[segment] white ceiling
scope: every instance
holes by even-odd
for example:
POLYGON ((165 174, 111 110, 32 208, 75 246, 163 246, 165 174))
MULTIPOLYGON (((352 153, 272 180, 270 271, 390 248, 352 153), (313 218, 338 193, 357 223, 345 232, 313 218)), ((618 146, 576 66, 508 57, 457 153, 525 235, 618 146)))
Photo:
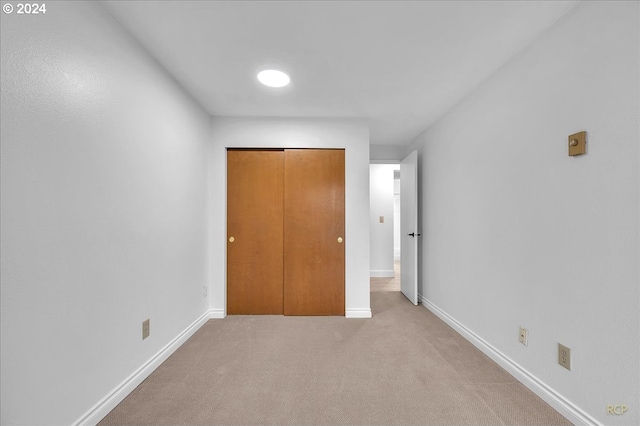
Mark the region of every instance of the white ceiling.
POLYGON ((105 2, 106 9, 214 116, 321 117, 356 117, 369 119, 372 144, 405 145, 463 98, 479 84, 576 5, 577 1, 531 1, 153 1, 105 2), (257 72, 266 67, 280 68, 290 74, 293 83, 282 89, 271 89, 260 85, 256 79, 257 72))

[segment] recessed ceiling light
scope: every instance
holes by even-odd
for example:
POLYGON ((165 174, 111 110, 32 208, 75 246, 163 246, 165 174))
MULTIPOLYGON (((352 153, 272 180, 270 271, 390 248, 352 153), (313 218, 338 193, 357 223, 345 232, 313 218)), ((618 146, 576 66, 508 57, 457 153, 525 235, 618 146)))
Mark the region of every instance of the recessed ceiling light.
POLYGON ((281 71, 269 69, 261 71, 257 76, 258 80, 263 84, 270 87, 278 88, 286 86, 289 84, 290 80, 289 76, 285 73, 281 71))

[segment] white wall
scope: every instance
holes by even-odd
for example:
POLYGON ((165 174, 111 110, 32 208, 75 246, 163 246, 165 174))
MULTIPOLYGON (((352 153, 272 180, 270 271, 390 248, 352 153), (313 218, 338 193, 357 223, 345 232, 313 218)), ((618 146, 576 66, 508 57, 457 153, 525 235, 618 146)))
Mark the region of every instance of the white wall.
POLYGON ((639 14, 637 2, 583 2, 412 143, 420 150, 421 226, 425 237, 421 239, 422 297, 442 311, 580 409, 600 423, 615 425, 639 424, 639 276, 640 272, 639 211, 639 14), (567 157, 567 135, 583 130, 588 132, 588 154, 574 158, 567 157), (557 364, 557 342, 572 348, 572 372, 557 364), (627 404, 630 408, 624 416, 606 415, 606 404, 627 404), (529 347, 518 343, 519 325, 529 328, 529 347))
POLYGON ((369 149, 370 155, 370 163, 399 163, 406 157, 407 153, 407 147, 403 145, 371 145, 369 149))
POLYGON ((370 260, 370 277, 394 277, 394 271, 394 170, 396 166, 392 164, 371 164, 370 169, 370 243, 371 247, 370 260), (384 222, 380 224, 380 216, 384 217, 384 222))
MULTIPOLYGON (((401 258, 401 211, 400 188, 400 179, 394 179, 394 213, 393 236, 394 258, 395 261, 399 261, 401 258)), ((397 168, 399 171, 399 164, 397 168)))
MULTIPOLYGON (((346 315, 350 317, 370 317, 369 270, 369 133, 367 122, 356 120, 307 119, 232 118, 215 117, 213 121, 212 134, 213 147, 211 161, 212 200, 226 200, 226 148, 334 148, 345 149, 346 186, 345 191, 345 216, 346 286, 345 293, 346 315)), ((226 208, 224 203, 217 203, 211 210, 211 247, 212 271, 210 301, 213 311, 222 316, 226 310, 226 281, 225 276, 226 260, 226 208)))
POLYGON ((207 173, 210 136, 210 117, 94 2, 51 2, 42 16, 2 15, 1 244, 2 268, 1 291, 1 424, 60 425, 73 423, 209 309, 202 290, 207 280, 207 173), (150 317, 151 337, 141 341, 141 322, 150 317))

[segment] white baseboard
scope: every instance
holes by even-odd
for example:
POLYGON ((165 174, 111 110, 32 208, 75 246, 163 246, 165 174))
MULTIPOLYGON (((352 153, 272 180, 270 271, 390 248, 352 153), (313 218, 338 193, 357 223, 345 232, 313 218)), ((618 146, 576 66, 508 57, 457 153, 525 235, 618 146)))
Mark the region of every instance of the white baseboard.
POLYGON ((209 319, 222 319, 226 317, 226 315, 224 311, 224 309, 211 309, 208 311, 209 319))
POLYGON ((370 270, 370 277, 386 277, 393 278, 395 275, 395 271, 393 270, 370 270))
POLYGON ((372 316, 371 309, 347 309, 345 313, 345 317, 348 318, 371 318, 372 316))
POLYGON ((563 396, 494 347, 479 336, 419 294, 419 299, 422 303, 424 307, 430 311, 450 326, 457 332, 512 375, 519 381, 573 423, 577 425, 594 426, 602 426, 602 424, 563 396))
POLYGON ((158 367, 163 362, 172 354, 190 337, 208 321, 211 317, 211 311, 208 311, 195 321, 131 375, 87 412, 72 425, 77 426, 96 425, 158 367))

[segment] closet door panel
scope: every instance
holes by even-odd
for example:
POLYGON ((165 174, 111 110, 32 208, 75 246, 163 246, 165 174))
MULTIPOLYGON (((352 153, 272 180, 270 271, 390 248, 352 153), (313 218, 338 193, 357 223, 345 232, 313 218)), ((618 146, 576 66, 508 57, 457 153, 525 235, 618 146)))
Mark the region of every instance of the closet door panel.
POLYGON ((228 150, 227 156, 227 314, 283 314, 283 276, 284 158, 284 152, 272 150, 228 150))
POLYGON ((345 315, 345 246, 344 235, 345 181, 344 150, 287 149, 285 153, 284 228, 284 315, 345 315))

